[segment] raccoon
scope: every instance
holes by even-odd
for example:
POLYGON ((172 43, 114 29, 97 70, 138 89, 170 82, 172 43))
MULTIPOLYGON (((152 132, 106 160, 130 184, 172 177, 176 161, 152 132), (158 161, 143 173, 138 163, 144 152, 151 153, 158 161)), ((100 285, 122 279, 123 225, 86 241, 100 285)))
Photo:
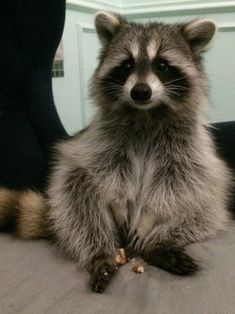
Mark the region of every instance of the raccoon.
MULTIPOLYGON (((208 101, 208 85, 202 62, 202 56, 217 29, 212 20, 197 20, 183 24, 146 23, 145 25, 127 21, 120 16, 109 12, 97 12, 95 20, 96 31, 102 45, 98 66, 91 81, 90 95, 98 109, 90 126, 82 133, 57 145, 55 156, 56 161, 49 179, 46 208, 38 217, 44 220, 42 235, 46 235, 45 229, 51 234, 62 251, 70 257, 77 261, 80 267, 88 269, 91 273, 90 285, 93 290, 100 293, 104 291, 117 269, 115 258, 117 248, 124 247, 129 256, 140 256, 148 263, 178 275, 192 274, 200 268, 197 262, 185 252, 185 246, 190 243, 202 241, 225 229, 231 218, 226 210, 231 182, 231 173, 223 161, 218 157, 210 135, 205 117, 208 101)), ((29 234, 30 238, 37 226, 33 225, 29 234)))

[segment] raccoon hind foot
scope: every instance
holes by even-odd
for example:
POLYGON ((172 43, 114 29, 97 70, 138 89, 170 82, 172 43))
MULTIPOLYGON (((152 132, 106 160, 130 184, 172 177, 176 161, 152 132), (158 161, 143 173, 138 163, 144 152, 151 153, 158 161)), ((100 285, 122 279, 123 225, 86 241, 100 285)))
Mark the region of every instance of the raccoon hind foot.
POLYGON ((109 257, 104 257, 98 259, 94 261, 93 268, 90 281, 90 285, 92 290, 98 293, 102 293, 105 290, 114 274, 118 269, 116 262, 111 258, 109 257))
POLYGON ((157 267, 177 275, 190 275, 200 270, 200 268, 197 262, 191 257, 185 253, 183 248, 169 247, 161 247, 163 248, 159 248, 152 252, 148 254, 149 255, 145 257, 146 262, 157 267))

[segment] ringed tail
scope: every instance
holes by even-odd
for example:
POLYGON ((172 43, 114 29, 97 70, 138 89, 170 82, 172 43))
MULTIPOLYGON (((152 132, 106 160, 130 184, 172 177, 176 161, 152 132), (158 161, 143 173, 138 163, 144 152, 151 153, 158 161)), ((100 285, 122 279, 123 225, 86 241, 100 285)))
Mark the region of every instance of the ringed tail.
POLYGON ((33 190, 21 191, 12 190, 1 188, 0 191, 0 231, 8 232, 12 232, 18 237, 24 239, 49 238, 48 220, 47 216, 49 208, 46 199, 42 193, 31 191, 33 190))

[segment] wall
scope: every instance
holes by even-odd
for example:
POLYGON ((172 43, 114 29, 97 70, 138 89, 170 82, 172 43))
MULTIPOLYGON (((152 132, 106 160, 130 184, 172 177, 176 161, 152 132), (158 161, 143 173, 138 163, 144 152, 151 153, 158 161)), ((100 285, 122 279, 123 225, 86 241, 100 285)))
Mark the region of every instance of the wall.
POLYGON ((71 134, 86 126, 93 116, 95 109, 88 99, 88 85, 89 79, 97 63, 97 57, 99 45, 94 29, 93 23, 94 13, 98 10, 102 10, 107 9, 113 11, 118 11, 128 18, 143 22, 147 20, 156 20, 168 22, 181 22, 200 17, 205 17, 213 18, 217 21, 218 27, 218 32, 211 49, 205 56, 205 64, 207 72, 210 78, 211 88, 211 110, 209 116, 209 121, 223 121, 235 119, 235 1, 201 1, 189 0, 185 1, 175 0, 158 1, 130 0, 127 1, 123 0, 110 1, 106 0, 95 0, 89 1, 73 0, 67 2, 66 22, 63 39, 64 47, 64 55, 65 77, 53 79, 53 85, 55 100, 60 115, 65 126, 71 134))
POLYGON ((73 133, 83 128, 88 124, 91 113, 92 112, 91 105, 88 100, 88 80, 96 65, 96 57, 98 53, 98 49, 99 45, 95 33, 93 26, 93 15, 83 12, 79 12, 72 10, 67 10, 65 27, 63 36, 64 58, 64 78, 53 78, 53 89, 55 101, 60 116, 62 121, 69 133, 73 133))

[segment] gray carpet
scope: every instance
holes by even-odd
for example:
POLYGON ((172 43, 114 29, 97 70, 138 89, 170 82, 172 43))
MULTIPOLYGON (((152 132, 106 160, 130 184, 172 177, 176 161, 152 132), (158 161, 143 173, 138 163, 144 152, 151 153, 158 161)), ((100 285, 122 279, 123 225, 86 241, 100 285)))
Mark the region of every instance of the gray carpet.
POLYGON ((215 239, 203 243, 191 245, 188 250, 196 259, 200 260, 204 269, 192 277, 178 277, 148 265, 143 274, 136 274, 131 271, 131 265, 127 264, 122 267, 105 293, 101 295, 90 292, 87 285, 89 276, 86 272, 79 272, 74 262, 64 260, 58 256, 50 244, 44 241, 22 241, 6 235, 0 235, 0 314, 33 314, 38 313, 71 314, 75 313, 80 314, 125 314, 207 314, 235 314, 235 226, 231 226, 227 233, 220 235, 215 239))

